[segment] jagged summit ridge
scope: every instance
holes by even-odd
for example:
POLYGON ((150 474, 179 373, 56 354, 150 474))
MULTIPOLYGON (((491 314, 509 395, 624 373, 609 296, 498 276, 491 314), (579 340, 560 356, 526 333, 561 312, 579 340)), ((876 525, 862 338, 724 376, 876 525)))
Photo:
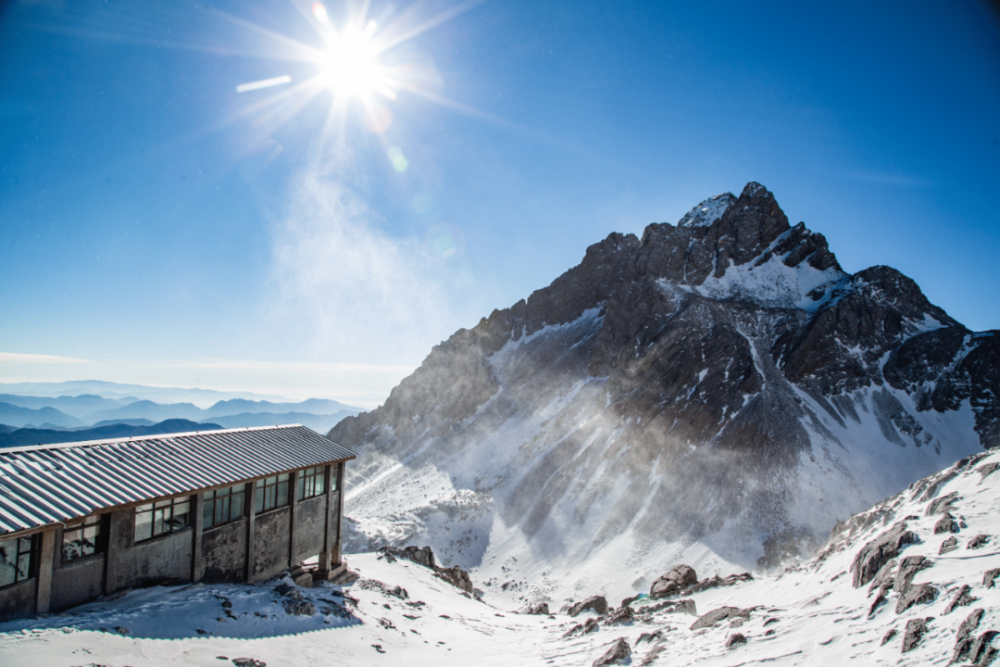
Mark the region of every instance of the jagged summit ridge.
POLYGON ((720 218, 731 205, 736 202, 736 197, 729 193, 722 193, 705 200, 692 209, 677 223, 677 227, 693 227, 710 225, 720 218))
POLYGON ((852 276, 843 271, 822 235, 790 223, 772 194, 753 182, 711 223, 692 225, 650 224, 641 237, 615 233, 588 248, 581 263, 529 297, 436 345, 420 368, 396 387, 382 408, 340 422, 329 437, 359 452, 346 513, 356 520, 350 549, 360 550, 387 542, 423 542, 479 575, 515 576, 542 554, 574 566, 533 579, 556 590, 602 571, 601 562, 633 563, 614 572, 620 586, 672 557, 704 570, 774 566, 790 557, 804 555, 842 518, 971 453, 998 444, 999 407, 990 387, 1000 386, 997 336, 973 334, 928 302, 914 282, 889 267, 873 267, 852 276))

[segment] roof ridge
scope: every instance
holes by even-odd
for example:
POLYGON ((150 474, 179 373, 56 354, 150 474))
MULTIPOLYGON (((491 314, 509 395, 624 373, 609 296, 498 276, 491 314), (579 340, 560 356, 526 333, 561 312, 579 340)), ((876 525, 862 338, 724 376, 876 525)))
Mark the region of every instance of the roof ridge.
POLYGON ((0 455, 30 451, 40 451, 112 444, 171 439, 172 438, 213 435, 237 432, 272 430, 297 427, 304 428, 300 423, 279 425, 244 427, 158 434, 139 436, 129 436, 76 442, 56 443, 33 445, 24 445, 8 447, 0 447, 0 455))

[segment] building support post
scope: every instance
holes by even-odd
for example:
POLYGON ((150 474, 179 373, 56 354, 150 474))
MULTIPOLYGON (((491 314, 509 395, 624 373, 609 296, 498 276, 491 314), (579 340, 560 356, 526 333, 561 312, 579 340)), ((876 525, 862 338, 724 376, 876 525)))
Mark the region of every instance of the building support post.
POLYGON ((319 554, 318 571, 319 578, 328 580, 331 569, 332 529, 331 517, 333 505, 333 493, 331 480, 336 479, 335 464, 330 464, 325 466, 324 477, 325 499, 325 514, 323 548, 322 552, 319 554))
POLYGON ((252 584, 254 568, 255 520, 256 496, 256 482, 249 482, 249 491, 246 495, 247 499, 247 546, 245 564, 245 581, 252 584))
POLYGON ((203 517, 204 493, 196 493, 190 509, 193 513, 192 525, 193 529, 193 542, 191 576, 191 582, 194 583, 200 581, 204 575, 203 535, 203 517))
POLYGON ((294 562, 295 556, 295 538, 297 527, 297 511, 298 507, 297 496, 297 487, 298 477, 302 471, 289 473, 289 533, 288 556, 288 567, 291 568, 298 564, 294 562))
POLYGON ((46 530, 39 535, 39 555, 36 580, 37 585, 36 594, 36 614, 49 614, 51 603, 51 590, 54 556, 55 530, 46 530))
POLYGON ((337 484, 336 507, 335 512, 332 518, 334 524, 331 531, 333 534, 334 546, 331 552, 331 560, 334 567, 340 567, 342 559, 342 530, 344 506, 344 488, 343 490, 345 462, 340 462, 336 464, 337 468, 336 475, 337 484))

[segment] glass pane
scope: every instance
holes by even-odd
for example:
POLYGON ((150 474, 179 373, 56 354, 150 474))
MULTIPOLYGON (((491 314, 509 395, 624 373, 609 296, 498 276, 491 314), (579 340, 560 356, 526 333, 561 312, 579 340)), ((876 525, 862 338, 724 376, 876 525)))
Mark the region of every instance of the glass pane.
POLYGON ((338 488, 338 470, 339 466, 333 468, 331 478, 331 490, 335 492, 338 488))
POLYGON ((170 509, 156 509, 153 513, 153 524, 152 533, 154 536, 162 534, 168 530, 165 523, 165 513, 168 520, 170 509))
POLYGON ((4 541, 0 541, 0 587, 15 583, 16 553, 17 540, 8 540, 4 541))
POLYGON ((270 477, 266 478, 266 485, 274 485, 277 483, 278 479, 275 475, 270 477))
POLYGON ((232 491, 232 487, 228 487, 224 489, 220 489, 216 491, 217 496, 226 496, 230 495, 232 491))
POLYGON ((286 481, 280 482, 277 486, 277 506, 280 507, 286 506, 288 503, 289 483, 286 478, 286 481))
POLYGON ((152 510, 153 509, 153 505, 151 502, 150 504, 146 504, 142 505, 136 507, 136 512, 147 512, 152 510))
POLYGON ((203 506, 203 528, 209 528, 215 525, 214 518, 214 513, 215 501, 213 500, 205 499, 203 506))
POLYGON ((173 500, 162 500, 160 501, 156 501, 154 506, 158 509, 168 507, 173 504, 173 500))
POLYGON ((135 519, 135 541, 137 542, 152 538, 152 512, 136 512, 135 519))
POLYGON ((287 482, 289 479, 289 473, 285 473, 277 476, 277 480, 279 483, 282 482, 287 482))
POLYGON ((171 522, 172 530, 179 530, 188 526, 189 524, 190 501, 187 499, 175 503, 171 522))
POLYGON ((259 514, 263 511, 264 503, 264 492, 258 488, 255 498, 255 514, 259 514))
POLYGON ((321 495, 325 493, 325 469, 316 478, 316 491, 315 495, 321 495))
POLYGON ((233 494, 231 503, 229 520, 234 520, 242 517, 245 503, 245 493, 242 491, 233 494))
POLYGON ((214 491, 208 491, 203 494, 203 500, 207 502, 211 500, 215 497, 216 492, 214 491))
POLYGON ((18 581, 22 581, 30 578, 31 572, 31 553, 29 549, 28 552, 21 554, 18 560, 18 563, 16 579, 18 581))
POLYGON ((303 474, 299 474, 297 481, 297 500, 302 501, 305 497, 305 478, 303 474))
POLYGON ((264 509, 266 510, 273 509, 276 505, 276 486, 268 486, 265 490, 265 494, 264 509))
POLYGON ((265 479, 260 479, 256 481, 256 489, 261 490, 264 488, 265 479))
POLYGON ((230 511, 231 497, 227 496, 220 503, 217 511, 219 523, 223 523, 228 521, 230 511))

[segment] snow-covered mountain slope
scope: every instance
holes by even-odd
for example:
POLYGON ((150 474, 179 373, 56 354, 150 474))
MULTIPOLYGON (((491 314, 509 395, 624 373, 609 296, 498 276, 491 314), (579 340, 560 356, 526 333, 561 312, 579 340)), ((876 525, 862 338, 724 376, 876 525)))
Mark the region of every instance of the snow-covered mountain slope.
POLYGON ((706 571, 767 569, 811 553, 837 521, 972 453, 1000 443, 1000 334, 970 332, 925 298, 915 283, 889 267, 874 267, 849 276, 842 270, 823 236, 789 222, 769 191, 751 182, 738 197, 718 196, 700 204, 677 225, 651 224, 641 238, 616 233, 588 249, 582 262, 542 290, 444 341, 375 411, 346 419, 330 432, 330 438, 360 453, 347 478, 348 546, 355 551, 413 543, 426 544, 518 602, 560 598, 599 582, 618 597, 648 586, 647 573, 679 559, 706 571))
MULTIPOLYGON (((352 665, 517 665, 595 665, 615 647, 627 646, 628 657, 617 664, 646 665, 948 665, 957 654, 957 664, 990 664, 982 656, 997 656, 1000 625, 1000 591, 992 581, 1000 578, 1000 451, 971 456, 838 525, 829 543, 811 559, 776 575, 715 580, 705 577, 695 586, 658 599, 643 596, 630 602, 628 611, 612 597, 609 612, 584 611, 573 618, 552 605, 553 616, 520 614, 489 592, 481 602, 436 577, 432 570, 405 560, 388 560, 378 553, 347 557, 362 579, 350 585, 297 589, 287 580, 254 586, 221 584, 149 589, 81 607, 68 613, 0 624, 0 664, 40 666, 78 664, 224 665, 245 657, 270 667, 329 664, 352 665), (309 603, 315 614, 293 615, 309 603)), ((574 599, 608 592, 595 582, 574 599)), ((649 573, 652 580, 667 570, 666 566, 649 573)))

